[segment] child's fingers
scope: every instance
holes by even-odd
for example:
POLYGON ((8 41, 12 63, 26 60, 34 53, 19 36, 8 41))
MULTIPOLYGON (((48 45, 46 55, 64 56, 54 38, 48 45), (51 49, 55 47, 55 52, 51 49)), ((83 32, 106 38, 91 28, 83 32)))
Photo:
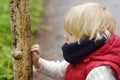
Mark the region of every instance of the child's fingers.
POLYGON ((40 54, 40 49, 38 48, 32 48, 31 51, 32 53, 37 52, 35 53, 40 54))
POLYGON ((36 58, 37 54, 38 53, 34 52, 32 54, 34 60, 36 58))
POLYGON ((38 48, 32 48, 31 51, 39 51, 40 53, 40 49, 38 48))
POLYGON ((33 63, 34 65, 37 60, 37 56, 38 56, 36 52, 34 52, 33 51, 32 56, 33 63))
POLYGON ((41 47, 37 44, 35 45, 33 45, 32 48, 39 48, 41 47))

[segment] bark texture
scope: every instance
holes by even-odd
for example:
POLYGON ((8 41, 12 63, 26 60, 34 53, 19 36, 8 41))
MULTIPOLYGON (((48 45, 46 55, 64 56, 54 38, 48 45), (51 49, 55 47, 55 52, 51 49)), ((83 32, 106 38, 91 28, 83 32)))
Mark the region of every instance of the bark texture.
POLYGON ((14 80, 33 80, 32 77, 32 61, 30 53, 31 43, 31 33, 30 18, 29 2, 29 0, 10 0, 10 4, 11 24, 12 40, 12 45, 13 45, 12 47, 13 51, 12 56, 13 54, 13 58, 14 74, 14 80))

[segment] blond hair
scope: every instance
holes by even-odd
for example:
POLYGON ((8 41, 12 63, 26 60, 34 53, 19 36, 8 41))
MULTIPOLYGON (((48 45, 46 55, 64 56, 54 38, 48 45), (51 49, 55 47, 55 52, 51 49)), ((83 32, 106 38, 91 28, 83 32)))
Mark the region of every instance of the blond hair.
POLYGON ((116 25, 115 21, 113 17, 109 11, 106 7, 102 5, 97 3, 92 2, 90 3, 85 3, 74 7, 66 14, 64 22, 64 26, 67 32, 71 34, 78 39, 82 40, 82 39, 86 38, 90 40, 93 39, 98 40, 102 39, 103 35, 106 39, 109 39, 111 35, 115 29, 116 25))

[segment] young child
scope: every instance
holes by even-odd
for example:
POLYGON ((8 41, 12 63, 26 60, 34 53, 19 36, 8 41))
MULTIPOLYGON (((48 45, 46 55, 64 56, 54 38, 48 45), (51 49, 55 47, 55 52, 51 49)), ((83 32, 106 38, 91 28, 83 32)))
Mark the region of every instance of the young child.
POLYGON ((64 26, 66 31, 66 33, 64 36, 66 40, 66 43, 62 46, 63 56, 65 60, 61 61, 63 62, 57 61, 58 62, 53 61, 49 61, 42 58, 40 58, 40 46, 38 45, 33 45, 31 49, 33 61, 36 71, 52 77, 66 80, 120 80, 120 39, 114 32, 116 25, 112 15, 111 14, 106 7, 102 5, 97 3, 92 2, 90 3, 85 3, 74 7, 66 14, 64 22, 64 26))

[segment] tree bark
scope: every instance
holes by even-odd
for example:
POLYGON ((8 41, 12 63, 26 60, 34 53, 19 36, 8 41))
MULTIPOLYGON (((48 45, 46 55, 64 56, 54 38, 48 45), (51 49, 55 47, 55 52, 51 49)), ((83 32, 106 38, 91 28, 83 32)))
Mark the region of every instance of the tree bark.
POLYGON ((13 54, 13 59, 14 75, 14 80, 33 80, 32 77, 32 61, 30 53, 31 43, 31 32, 30 17, 29 2, 29 0, 10 0, 10 4, 11 24, 12 40, 12 47, 13 51, 12 56, 13 54))

